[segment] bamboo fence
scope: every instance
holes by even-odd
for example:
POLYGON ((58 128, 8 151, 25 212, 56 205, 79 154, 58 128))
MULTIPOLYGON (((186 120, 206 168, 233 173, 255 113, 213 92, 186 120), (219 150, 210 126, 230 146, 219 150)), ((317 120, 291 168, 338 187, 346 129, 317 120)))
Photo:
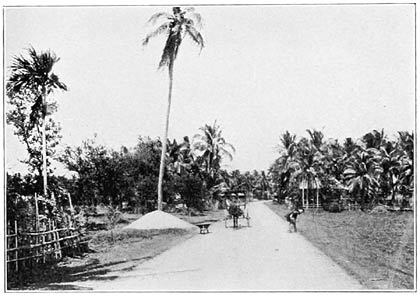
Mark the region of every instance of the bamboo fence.
POLYGON ((12 273, 38 264, 42 264, 47 262, 60 260, 64 256, 73 255, 81 251, 85 243, 76 228, 72 227, 71 224, 67 227, 63 228, 57 228, 55 221, 48 220, 41 231, 28 233, 22 233, 18 231, 18 224, 16 220, 13 225, 8 224, 6 237, 7 241, 7 268, 8 272, 12 273))

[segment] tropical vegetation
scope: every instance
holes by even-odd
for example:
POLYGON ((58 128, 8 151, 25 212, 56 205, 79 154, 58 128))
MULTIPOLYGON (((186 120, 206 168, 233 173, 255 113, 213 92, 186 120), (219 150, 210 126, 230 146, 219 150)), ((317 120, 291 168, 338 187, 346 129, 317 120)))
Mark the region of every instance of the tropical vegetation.
POLYGON ((56 89, 67 91, 67 86, 59 80, 58 76, 52 72, 54 65, 60 60, 52 51, 38 52, 32 47, 27 50, 29 57, 17 56, 14 57, 11 65, 11 72, 6 84, 6 92, 14 109, 7 114, 7 122, 14 125, 16 128, 15 133, 26 146, 30 158, 26 161, 32 168, 37 170, 39 175, 43 177, 43 193, 44 197, 48 198, 48 156, 52 156, 54 147, 58 144, 58 134, 60 129, 53 120, 47 121, 47 116, 56 110, 56 105, 54 102, 48 103, 47 98, 56 89), (40 150, 39 143, 43 144, 40 150))
POLYGON ((297 204, 302 205, 299 189, 304 182, 309 188, 307 192, 309 200, 314 199, 315 188, 319 188, 322 203, 327 204, 344 197, 361 206, 362 210, 377 204, 393 205, 397 201, 406 203, 411 201, 413 195, 414 183, 413 167, 414 163, 414 134, 404 131, 398 132, 398 136, 393 139, 388 138, 383 131, 374 130, 367 133, 357 140, 347 137, 342 144, 337 140, 325 140, 322 132, 318 130, 306 130, 309 136, 297 139, 297 136, 287 131, 280 136, 279 156, 271 166, 269 172, 272 188, 272 193, 279 201, 283 201, 286 197, 292 197, 297 204))

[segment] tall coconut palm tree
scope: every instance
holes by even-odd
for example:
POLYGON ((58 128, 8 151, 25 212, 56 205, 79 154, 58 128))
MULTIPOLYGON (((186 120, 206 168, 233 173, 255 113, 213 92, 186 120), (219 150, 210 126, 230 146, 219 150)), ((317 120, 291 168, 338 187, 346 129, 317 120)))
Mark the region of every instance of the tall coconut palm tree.
POLYGON ((149 23, 155 24, 158 21, 164 21, 156 29, 145 37, 143 41, 143 46, 147 45, 150 39, 159 35, 165 34, 167 37, 159 65, 159 68, 168 67, 169 81, 168 101, 166 115, 166 121, 164 135, 162 141, 163 143, 159 173, 158 188, 158 210, 162 210, 162 198, 163 194, 162 189, 163 178, 165 163, 165 158, 167 146, 166 142, 167 138, 169 123, 169 119, 171 102, 173 83, 173 77, 174 63, 178 53, 181 44, 185 35, 189 36, 201 49, 204 47, 204 40, 198 29, 201 25, 201 18, 200 14, 196 13, 193 8, 185 9, 183 12, 180 7, 173 7, 173 14, 169 14, 164 12, 156 13, 150 18, 149 23))
POLYGON ((47 159, 46 136, 47 97, 56 89, 67 90, 67 86, 59 80, 58 76, 52 72, 53 67, 60 59, 51 51, 47 51, 38 53, 33 47, 28 48, 29 59, 22 56, 14 56, 11 67, 11 73, 6 86, 6 90, 8 94, 13 95, 13 93, 23 93, 28 92, 34 94, 36 98, 31 108, 30 120, 33 127, 40 119, 42 122, 42 147, 43 169, 43 188, 44 196, 47 197, 47 191, 48 187, 47 180, 47 159))

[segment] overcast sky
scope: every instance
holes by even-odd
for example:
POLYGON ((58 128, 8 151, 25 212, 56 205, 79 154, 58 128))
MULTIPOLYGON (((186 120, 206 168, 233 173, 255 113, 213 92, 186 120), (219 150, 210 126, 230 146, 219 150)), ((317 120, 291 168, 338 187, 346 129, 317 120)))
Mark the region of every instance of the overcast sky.
MULTIPOLYGON (((385 133, 391 136, 401 130, 414 131, 414 5, 278 5, 271 6, 195 6, 204 19, 203 35, 206 43, 202 53, 188 38, 184 39, 176 63, 169 137, 179 139, 186 135, 191 137, 198 132, 199 127, 216 121, 223 127, 223 135, 237 150, 232 162, 224 161, 227 169, 254 170, 267 169, 277 156, 276 148, 280 135, 287 130, 300 136, 306 135, 306 128, 322 129, 326 137, 342 140, 347 137, 357 138, 374 129, 385 129, 385 133)), ((151 14, 161 11, 171 12, 171 7, 134 7, 105 7, 5 8, 5 64, 9 67, 12 56, 23 53, 30 44, 37 50, 52 49, 61 59, 53 70, 70 89, 66 93, 56 92, 53 96, 59 103, 59 111, 52 116, 62 125, 62 146, 69 145, 74 146, 97 133, 100 142, 117 150, 121 145, 133 148, 139 135, 157 138, 163 134, 168 83, 166 71, 156 71, 164 43, 164 37, 155 39, 144 49, 140 41, 153 27, 145 25, 151 14)), ((10 126, 6 126, 6 170, 17 171, 23 167, 17 161, 26 157, 24 146, 16 139, 10 126)))

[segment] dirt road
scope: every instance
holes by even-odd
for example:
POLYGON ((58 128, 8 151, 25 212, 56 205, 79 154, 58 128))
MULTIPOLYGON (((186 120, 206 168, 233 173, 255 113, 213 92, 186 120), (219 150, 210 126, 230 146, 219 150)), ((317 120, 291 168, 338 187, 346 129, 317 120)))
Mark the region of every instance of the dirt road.
MULTIPOLYGON (((183 243, 167 251, 155 258, 140 265, 130 272, 110 273, 110 280, 76 282, 79 287, 95 290, 130 290, 147 291, 151 290, 170 291, 271 291, 326 290, 359 290, 363 287, 355 280, 350 277, 336 264, 298 234, 287 232, 288 225, 261 202, 255 202, 250 204, 251 227, 243 227, 239 229, 225 228, 222 222, 213 224, 210 228, 211 233, 204 235, 199 234, 183 243)), ((240 222, 245 225, 244 221, 240 222)))

